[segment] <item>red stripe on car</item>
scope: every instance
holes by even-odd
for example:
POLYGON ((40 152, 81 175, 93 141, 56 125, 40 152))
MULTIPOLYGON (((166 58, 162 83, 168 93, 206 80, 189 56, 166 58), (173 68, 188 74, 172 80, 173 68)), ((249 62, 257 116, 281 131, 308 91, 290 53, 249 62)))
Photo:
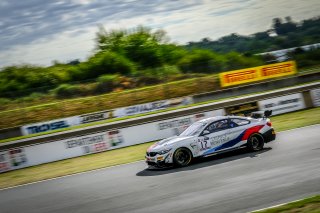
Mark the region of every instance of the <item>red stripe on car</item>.
POLYGON ((242 138, 242 140, 247 140, 251 134, 259 132, 259 130, 263 128, 265 126, 263 125, 257 125, 259 126, 255 126, 250 128, 246 130, 242 138))

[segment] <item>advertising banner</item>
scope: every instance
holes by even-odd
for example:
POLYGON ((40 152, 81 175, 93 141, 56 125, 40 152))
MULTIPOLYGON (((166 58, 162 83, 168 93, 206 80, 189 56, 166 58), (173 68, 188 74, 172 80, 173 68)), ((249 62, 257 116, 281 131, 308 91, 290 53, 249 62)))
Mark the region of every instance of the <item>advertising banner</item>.
POLYGON ((297 94, 293 94, 274 98, 258 101, 259 109, 263 111, 268 110, 272 110, 272 115, 282 114, 285 113, 303 109, 305 108, 305 104, 304 102, 303 95, 300 93, 295 93, 297 94))
POLYGON ((30 146, 25 147, 25 152, 28 159, 28 164, 23 167, 32 166, 55 161, 96 153, 102 152, 111 149, 117 148, 124 145, 124 142, 121 130, 114 130, 98 133, 77 137, 46 143, 30 146))
POLYGON ((94 122, 102 120, 133 115, 145 113, 173 107, 181 106, 190 104, 194 103, 192 97, 184 97, 178 98, 168 100, 164 100, 148 103, 126 107, 115 109, 114 111, 110 110, 76 116, 59 119, 43 122, 36 123, 22 126, 21 131, 23 135, 27 135, 51 131, 53 130, 65 128, 82 124, 94 122))
POLYGON ((128 116, 150 112, 169 108, 180 106, 188 105, 193 103, 193 101, 192 97, 184 97, 180 98, 177 98, 168 100, 164 100, 153 102, 142 104, 126 107, 115 109, 114 114, 113 112, 114 117, 121 117, 128 116))
POLYGON ((272 78, 280 77, 285 76, 292 75, 296 73, 296 66, 294 61, 288 61, 286 62, 285 62, 256 67, 249 68, 226 72, 220 73, 219 75, 221 86, 224 87, 237 85, 247 83, 264 80, 272 78))
POLYGON ((73 116, 75 117, 71 117, 59 119, 43 122, 36 123, 22 126, 21 129, 21 131, 23 135, 27 135, 39 133, 44 132, 65 128, 77 125, 81 124, 80 123, 80 118, 77 116, 73 116))
POLYGON ((102 112, 92 113, 78 116, 80 117, 80 122, 81 124, 94 122, 98 121, 112 118, 112 111, 100 111, 102 112))
POLYGON ((83 154, 88 154, 100 152, 105 151, 111 148, 114 148, 124 143, 120 130, 113 130, 111 131, 105 132, 97 134, 80 137, 68 140, 61 141, 65 144, 66 149, 81 149, 80 155, 83 154))
POLYGON ((3 172, 17 169, 25 167, 28 165, 27 162, 27 158, 25 153, 24 148, 14 148, 16 149, 7 150, 9 151, 0 152, 0 173, 3 172))
POLYGON ((315 89, 310 91, 311 96, 314 108, 315 107, 316 107, 320 106, 320 87, 319 89, 315 89))

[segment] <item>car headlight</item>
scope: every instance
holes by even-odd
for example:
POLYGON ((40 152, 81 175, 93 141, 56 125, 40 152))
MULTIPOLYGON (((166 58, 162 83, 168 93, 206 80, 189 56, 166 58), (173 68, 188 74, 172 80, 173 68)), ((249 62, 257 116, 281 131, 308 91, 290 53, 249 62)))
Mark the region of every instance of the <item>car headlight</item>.
POLYGON ((172 150, 170 149, 172 148, 168 149, 167 149, 159 151, 158 154, 162 155, 167 153, 172 150))

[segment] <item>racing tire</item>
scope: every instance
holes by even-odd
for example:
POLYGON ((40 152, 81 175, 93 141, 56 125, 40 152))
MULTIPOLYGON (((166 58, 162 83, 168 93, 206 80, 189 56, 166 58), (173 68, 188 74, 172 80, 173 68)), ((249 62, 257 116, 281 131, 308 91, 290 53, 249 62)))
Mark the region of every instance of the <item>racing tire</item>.
POLYGON ((182 167, 186 166, 190 164, 193 158, 192 154, 190 150, 186 148, 179 148, 174 152, 173 159, 174 165, 178 167, 182 167))
POLYGON ((249 150, 250 151, 259 151, 263 149, 264 145, 264 139, 262 135, 258 134, 254 134, 250 136, 247 142, 247 146, 249 150))

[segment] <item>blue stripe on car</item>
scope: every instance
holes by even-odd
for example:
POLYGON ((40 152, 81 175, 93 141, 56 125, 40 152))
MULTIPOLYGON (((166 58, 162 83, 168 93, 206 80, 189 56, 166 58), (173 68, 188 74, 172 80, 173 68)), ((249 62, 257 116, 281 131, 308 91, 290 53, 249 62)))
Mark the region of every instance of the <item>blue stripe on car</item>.
POLYGON ((242 141, 241 140, 245 132, 244 130, 238 137, 228 142, 218 146, 210 149, 206 151, 203 155, 207 155, 220 150, 232 147, 238 143, 242 141))

